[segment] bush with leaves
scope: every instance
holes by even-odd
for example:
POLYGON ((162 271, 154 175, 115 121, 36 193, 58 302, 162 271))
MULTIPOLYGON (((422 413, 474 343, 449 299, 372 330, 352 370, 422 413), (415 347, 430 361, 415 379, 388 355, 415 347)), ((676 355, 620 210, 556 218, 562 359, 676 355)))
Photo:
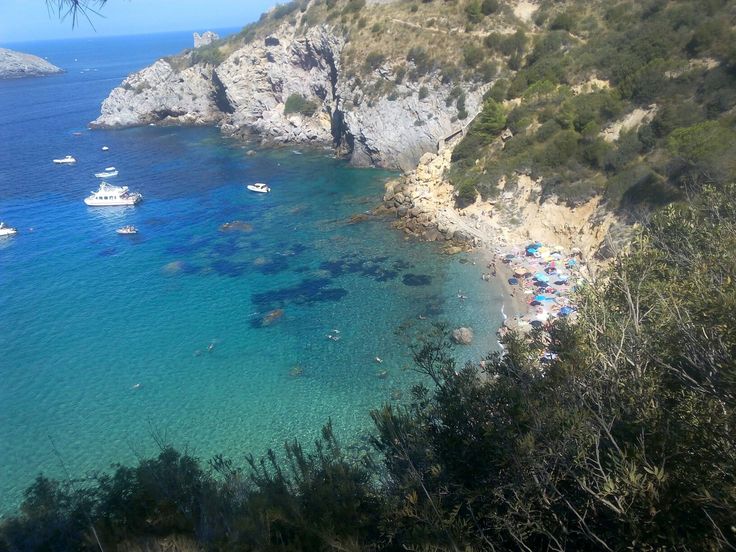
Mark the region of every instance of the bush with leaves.
POLYGON ((306 98, 300 94, 296 93, 292 93, 287 99, 285 103, 284 112, 285 114, 298 113, 307 116, 312 116, 317 111, 318 107, 317 103, 306 98))

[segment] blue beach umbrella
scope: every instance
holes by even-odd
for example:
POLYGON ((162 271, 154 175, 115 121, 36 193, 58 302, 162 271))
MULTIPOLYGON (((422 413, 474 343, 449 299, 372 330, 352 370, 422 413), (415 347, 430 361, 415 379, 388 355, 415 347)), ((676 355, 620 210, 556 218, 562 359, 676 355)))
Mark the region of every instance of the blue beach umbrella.
POLYGON ((516 278, 509 278, 508 281, 509 284, 512 285, 518 285, 519 283, 518 279, 516 278))
POLYGON ((573 313, 575 309, 571 307, 567 306, 561 308, 559 312, 559 316, 563 317, 568 316, 573 313))

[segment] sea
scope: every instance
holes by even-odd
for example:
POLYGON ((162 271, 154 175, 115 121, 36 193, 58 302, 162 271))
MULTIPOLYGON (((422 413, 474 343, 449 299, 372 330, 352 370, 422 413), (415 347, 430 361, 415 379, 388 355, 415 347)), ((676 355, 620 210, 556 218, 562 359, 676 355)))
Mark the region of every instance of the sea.
POLYGON ((495 331, 501 323, 502 289, 498 283, 483 281, 481 261, 471 254, 445 255, 438 245, 413 241, 391 227, 390 219, 363 216, 380 202, 386 180, 397 175, 384 170, 354 168, 327 149, 265 148, 223 137, 215 128, 142 127, 123 130, 87 130, 105 97, 129 73, 192 45, 191 32, 139 36, 96 38, 3 45, 41 56, 66 70, 63 75, 0 82, 0 219, 20 231, 14 238, 0 238, 0 512, 14 512, 36 475, 76 479, 155 454, 165 442, 205 460, 219 453, 242 465, 247 454, 258 456, 295 439, 309 447, 329 420, 342 444, 360 451, 372 429, 369 411, 387 403, 404 404, 422 376, 412 370, 411 344, 431 331, 435 323, 474 328, 474 343, 455 349, 459 365, 496 349, 495 331), (82 201, 100 182, 92 175, 110 165, 120 172, 111 182, 143 193, 143 203, 131 208, 89 208, 82 201), (246 183, 268 182, 270 194, 248 192, 246 183), (78 159, 74 166, 55 166, 51 160, 69 154, 78 159), (115 229, 132 223, 139 234, 121 237, 115 229))

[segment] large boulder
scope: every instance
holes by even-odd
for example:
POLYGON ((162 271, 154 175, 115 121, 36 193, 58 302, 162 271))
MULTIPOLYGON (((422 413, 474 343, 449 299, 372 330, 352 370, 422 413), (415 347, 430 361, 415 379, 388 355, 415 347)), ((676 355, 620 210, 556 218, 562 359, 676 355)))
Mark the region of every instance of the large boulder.
POLYGON ((467 345, 471 344, 474 336, 472 328, 466 327, 460 327, 454 330, 453 330, 451 335, 452 339, 455 343, 463 345, 467 345))

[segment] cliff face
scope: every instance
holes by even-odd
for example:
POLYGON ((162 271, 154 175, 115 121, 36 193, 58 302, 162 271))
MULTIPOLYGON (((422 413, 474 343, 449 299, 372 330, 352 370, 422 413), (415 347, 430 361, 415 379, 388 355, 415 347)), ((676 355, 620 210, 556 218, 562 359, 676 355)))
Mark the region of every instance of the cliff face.
POLYGON ((120 86, 114 89, 102 105, 100 118, 91 123, 91 127, 102 127, 111 128, 142 125, 153 123, 178 124, 214 124, 222 118, 217 103, 217 95, 216 78, 212 67, 197 65, 177 72, 168 61, 160 60, 152 65, 126 78, 120 86))
POLYGON ((423 156, 415 170, 387 183, 383 208, 397 217, 395 225, 409 235, 431 241, 444 241, 493 249, 499 247, 519 245, 538 240, 578 250, 589 263, 604 258, 606 248, 615 248, 628 238, 628 231, 613 213, 605 209, 599 196, 574 207, 569 206, 552 198, 541 201, 541 181, 522 174, 515 174, 499 183, 499 199, 486 201, 480 198, 463 208, 457 208, 455 187, 446 179, 451 166, 452 147, 447 147, 437 155, 428 153, 423 156))
MULTIPOLYGON (((296 37, 292 26, 284 25, 267 36, 237 47, 218 63, 196 61, 186 68, 178 67, 182 59, 161 60, 126 79, 103 103, 100 116, 91 123, 91 127, 108 128, 153 124, 219 125, 225 133, 236 135, 255 134, 269 142, 332 145, 358 165, 371 165, 408 170, 413 169, 423 153, 436 150, 438 142, 447 135, 460 129, 466 123, 457 120, 457 107, 445 101, 452 87, 436 79, 421 86, 417 83, 395 84, 396 76, 387 64, 374 70, 375 79, 391 84, 392 93, 381 93, 363 84, 360 78, 343 70, 342 65, 345 38, 328 26, 317 26, 296 37), (286 110, 286 102, 293 95, 316 107, 310 110, 286 110)), ((464 93, 468 121, 479 111, 483 87, 460 86, 464 93)))
POLYGON ((63 72, 63 70, 41 58, 33 55, 2 48, 0 48, 0 79, 44 76, 63 72))

